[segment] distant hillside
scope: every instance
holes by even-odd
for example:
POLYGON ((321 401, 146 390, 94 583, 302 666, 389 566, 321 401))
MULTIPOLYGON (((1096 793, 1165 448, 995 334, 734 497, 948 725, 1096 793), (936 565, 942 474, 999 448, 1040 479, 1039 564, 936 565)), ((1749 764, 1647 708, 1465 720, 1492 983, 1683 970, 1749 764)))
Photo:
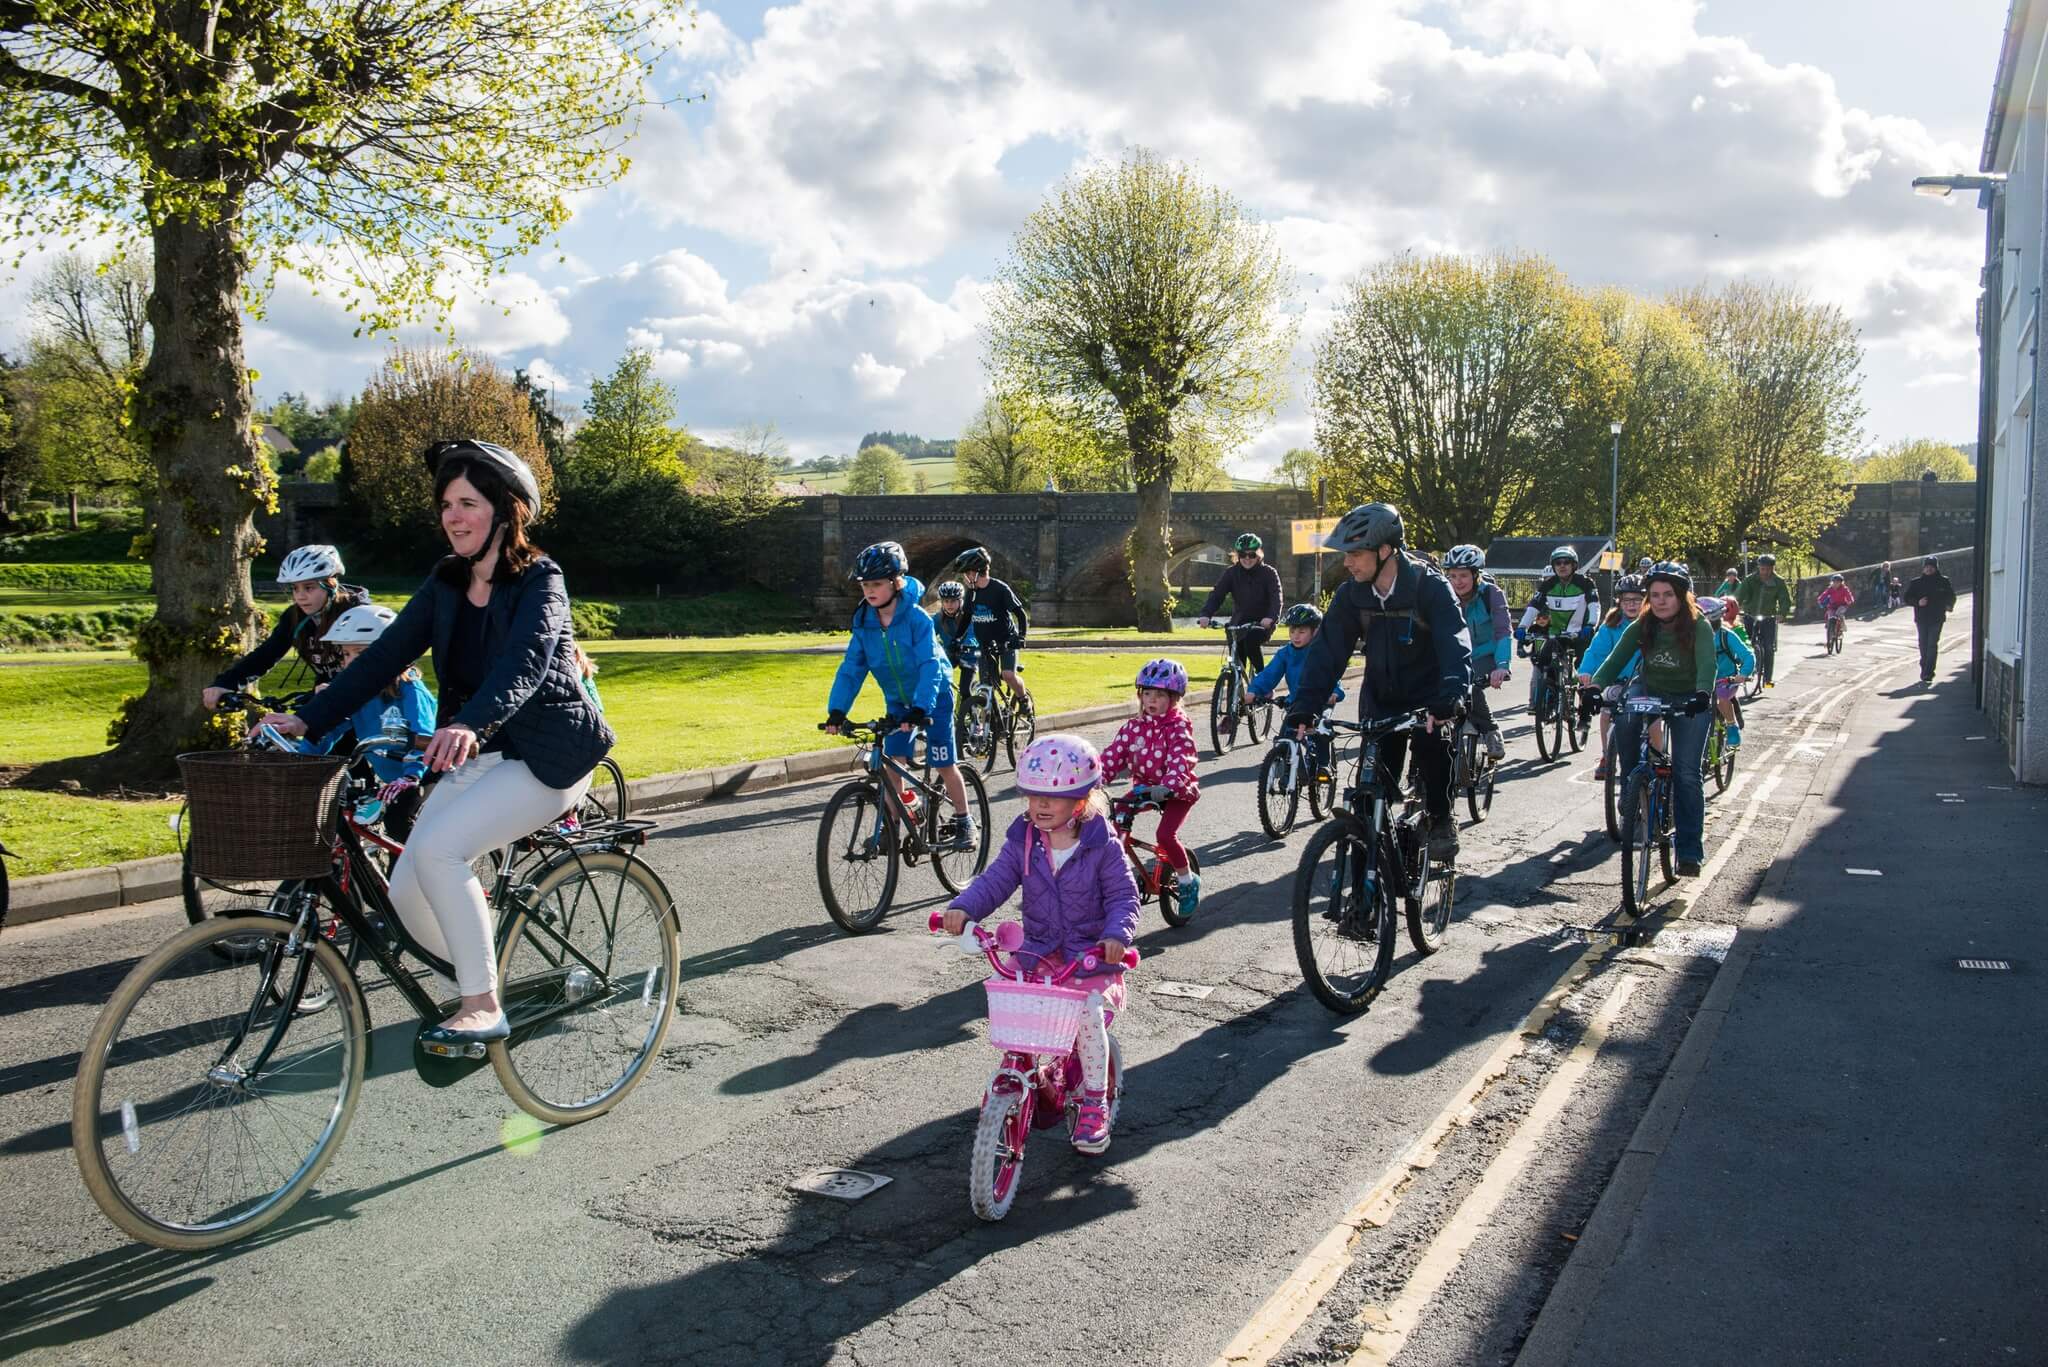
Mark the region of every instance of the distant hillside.
MULTIPOLYGON (((927 456, 908 459, 913 476, 922 472, 927 482, 926 493, 953 493, 956 468, 953 456, 949 453, 943 456, 927 456)), ((800 480, 822 493, 840 493, 845 491, 846 471, 821 473, 800 468, 785 475, 787 479, 800 480)), ((1248 492, 1272 490, 1285 487, 1277 483, 1243 478, 1232 478, 1231 491, 1248 492)))

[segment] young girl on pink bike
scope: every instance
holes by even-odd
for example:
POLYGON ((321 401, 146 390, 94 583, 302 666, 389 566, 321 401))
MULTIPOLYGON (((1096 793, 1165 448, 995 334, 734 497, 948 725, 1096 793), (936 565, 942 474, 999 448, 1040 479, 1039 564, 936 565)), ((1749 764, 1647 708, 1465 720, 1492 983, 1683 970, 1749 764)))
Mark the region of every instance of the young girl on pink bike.
POLYGON ((1094 1155, 1109 1146, 1109 1021, 1125 1001, 1121 965, 1137 931, 1139 902, 1135 881, 1108 818, 1108 804, 1100 790, 1102 768, 1095 747, 1076 735, 1053 735, 1037 738, 1018 759, 1016 782, 1028 810, 1011 824, 998 857, 947 907, 942 923, 946 934, 960 936, 969 920, 980 922, 1022 888, 1023 938, 1017 950, 1041 969, 1055 969, 1094 953, 1106 967, 1103 972, 1072 977, 1071 985, 1092 993, 1074 1044, 1081 1062, 1083 1092, 1072 1137, 1073 1148, 1094 1155))
POLYGON ((1148 798, 1161 806, 1161 816, 1154 839, 1163 861, 1174 870, 1180 892, 1179 915, 1192 918, 1200 897, 1200 878, 1176 835, 1200 794, 1196 770, 1198 756, 1193 724, 1180 705, 1188 685, 1188 673, 1178 661, 1161 658, 1146 663, 1136 675, 1139 715, 1124 723, 1101 754, 1101 779, 1108 784, 1128 769, 1134 785, 1130 798, 1148 798))

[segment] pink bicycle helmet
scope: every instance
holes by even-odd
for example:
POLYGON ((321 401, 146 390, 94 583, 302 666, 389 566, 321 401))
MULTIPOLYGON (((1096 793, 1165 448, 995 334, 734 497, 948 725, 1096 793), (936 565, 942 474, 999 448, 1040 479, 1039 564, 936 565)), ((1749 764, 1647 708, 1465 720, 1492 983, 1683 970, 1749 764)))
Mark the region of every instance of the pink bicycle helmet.
POLYGON ((1016 786, 1022 794, 1055 797, 1080 797, 1092 790, 1100 780, 1100 767, 1097 749, 1084 738, 1070 734, 1054 734, 1037 738, 1017 760, 1016 786))
POLYGON ((1697 604, 1702 614, 1710 620, 1720 616, 1724 605, 1723 600, 1717 597, 1708 596, 1697 598, 1697 604))
POLYGON ((1158 688, 1177 695, 1186 693, 1188 686, 1187 670, 1177 661, 1166 657, 1150 661, 1140 668, 1134 685, 1139 688, 1158 688))

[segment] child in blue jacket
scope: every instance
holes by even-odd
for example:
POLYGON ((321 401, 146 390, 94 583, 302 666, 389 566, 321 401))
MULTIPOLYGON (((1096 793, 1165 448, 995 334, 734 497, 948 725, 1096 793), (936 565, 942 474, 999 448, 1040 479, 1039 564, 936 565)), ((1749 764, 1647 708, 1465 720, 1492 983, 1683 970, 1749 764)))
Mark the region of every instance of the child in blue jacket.
POLYGON ((947 657, 930 614, 919 605, 925 589, 921 581, 907 577, 908 557, 899 543, 888 541, 866 547, 856 558, 850 577, 859 582, 864 601, 852 617, 850 639, 829 694, 827 719, 821 729, 837 735, 869 675, 880 687, 889 716, 899 722, 899 729, 884 739, 884 753, 906 759, 911 756, 916 727, 925 727, 928 763, 939 773, 955 814, 941 832, 941 839, 954 848, 974 848, 977 833, 954 755, 953 691, 947 657))
MULTIPOLYGON (((1289 634, 1288 644, 1277 650, 1267 664, 1250 680, 1249 688, 1254 701, 1270 701, 1274 690, 1284 677, 1291 700, 1298 691, 1301 674, 1307 658, 1306 652, 1322 620, 1322 612, 1310 603, 1297 603, 1286 610, 1281 619, 1289 634)), ((1326 701, 1317 703, 1313 710, 1320 712, 1342 700, 1347 694, 1339 683, 1326 701)), ((1314 757, 1319 767, 1327 767, 1326 739, 1311 737, 1316 749, 1314 757)))
MULTIPOLYGON (((1580 662, 1580 671, 1591 675, 1605 662, 1625 631, 1641 613, 1645 600, 1643 582, 1637 575, 1626 575, 1617 580, 1614 588, 1615 604, 1604 616, 1580 662)), ((1612 760, 1608 744, 1613 719, 1611 710, 1602 710, 1600 717, 1602 757, 1596 767, 1594 778, 1604 780, 1612 760)), ((1618 699, 1638 672, 1641 661, 1638 654, 1622 667, 1618 682, 1607 691, 1618 699)))
MULTIPOLYGON (((403 755, 379 750, 366 756, 371 769, 383 786, 376 797, 358 805, 355 817, 366 824, 382 819, 391 837, 402 843, 409 834, 422 799, 418 786, 427 773, 423 750, 436 728, 437 703, 416 666, 408 666, 404 673, 366 701, 351 718, 348 727, 335 727, 317 749, 323 753, 345 738, 353 744, 405 733, 415 748, 403 755)), ((321 639, 323 644, 337 648, 344 667, 381 636, 397 613, 385 606, 363 604, 343 612, 321 639)))

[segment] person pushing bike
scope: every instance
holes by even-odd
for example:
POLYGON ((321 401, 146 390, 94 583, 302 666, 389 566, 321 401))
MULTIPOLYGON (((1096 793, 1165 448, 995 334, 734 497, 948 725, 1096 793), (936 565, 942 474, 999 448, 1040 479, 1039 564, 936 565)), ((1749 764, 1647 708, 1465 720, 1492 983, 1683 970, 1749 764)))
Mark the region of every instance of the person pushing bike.
POLYGON ((1452 726, 1472 686, 1471 631, 1445 575, 1406 551, 1404 525, 1398 509, 1384 502, 1355 506, 1341 518, 1324 545, 1341 552, 1351 581, 1339 586, 1309 651, 1286 721, 1303 741, 1356 648, 1364 644, 1367 672, 1360 693, 1359 721, 1369 723, 1424 709, 1429 715, 1424 731, 1392 735, 1380 744, 1380 765, 1389 792, 1397 792, 1405 760, 1412 747, 1429 821, 1429 854, 1440 863, 1456 859, 1459 832, 1451 815, 1452 726))
POLYGON ((1236 633, 1236 640, 1251 672, 1257 673, 1266 667, 1262 647, 1269 639, 1284 607, 1281 581, 1277 569, 1263 560, 1261 538, 1248 532, 1237 537, 1234 543, 1235 563, 1226 568, 1213 587, 1199 614, 1198 624, 1206 629, 1226 596, 1232 600, 1231 627, 1254 626, 1258 629, 1236 633))

